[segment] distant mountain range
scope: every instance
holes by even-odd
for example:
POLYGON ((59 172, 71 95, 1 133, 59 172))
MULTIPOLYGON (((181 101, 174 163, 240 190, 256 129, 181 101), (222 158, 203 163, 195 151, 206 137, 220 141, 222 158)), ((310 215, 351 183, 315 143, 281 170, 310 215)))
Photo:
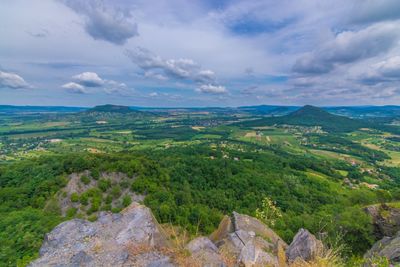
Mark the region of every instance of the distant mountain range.
MULTIPOLYGON (((277 116, 286 115, 301 108, 300 106, 289 106, 267 105, 232 107, 204 107, 182 108, 135 107, 130 107, 118 105, 101 105, 93 108, 79 107, 49 106, 24 106, 0 105, 0 113, 69 113, 86 111, 107 112, 121 113, 134 111, 167 112, 177 111, 194 112, 208 111, 214 113, 229 113, 242 112, 255 115, 264 116, 277 116)), ((400 117, 400 106, 388 105, 386 106, 348 106, 326 107, 320 107, 324 110, 334 114, 355 118, 400 117)))

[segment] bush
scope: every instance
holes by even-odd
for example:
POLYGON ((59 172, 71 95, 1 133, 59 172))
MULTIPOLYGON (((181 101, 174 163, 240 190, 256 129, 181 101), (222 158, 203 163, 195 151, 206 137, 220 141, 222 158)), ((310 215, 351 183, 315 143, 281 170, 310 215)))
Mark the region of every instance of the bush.
POLYGON ((76 212, 77 214, 77 209, 73 207, 69 208, 66 212, 66 217, 70 217, 68 218, 75 216, 76 212))
POLYGON ((116 186, 113 186, 111 190, 111 194, 114 199, 116 199, 121 196, 121 189, 119 185, 114 185, 116 186))
POLYGON ((85 175, 82 175, 80 179, 80 180, 83 184, 88 185, 90 182, 91 181, 89 177, 85 175))
POLYGON ((79 202, 79 195, 75 192, 71 194, 70 198, 71 202, 75 202, 73 203, 79 202))
POLYGON ((115 207, 110 210, 114 213, 118 213, 123 209, 115 207))
POLYGON ((100 189, 101 190, 104 192, 106 192, 111 186, 111 181, 109 180, 104 179, 100 179, 98 182, 98 186, 100 189))
POLYGON ((85 193, 83 193, 80 197, 80 203, 85 206, 88 205, 89 198, 87 194, 85 193))
POLYGON ((96 216, 98 215, 93 214, 92 215, 88 217, 88 220, 92 222, 96 221, 98 217, 96 216))
POLYGON ((125 195, 122 200, 122 206, 125 207, 129 206, 130 205, 132 201, 130 196, 126 195, 125 195))
POLYGON ((91 172, 91 177, 92 175, 93 179, 98 180, 100 176, 100 172, 96 169, 93 169, 91 172))

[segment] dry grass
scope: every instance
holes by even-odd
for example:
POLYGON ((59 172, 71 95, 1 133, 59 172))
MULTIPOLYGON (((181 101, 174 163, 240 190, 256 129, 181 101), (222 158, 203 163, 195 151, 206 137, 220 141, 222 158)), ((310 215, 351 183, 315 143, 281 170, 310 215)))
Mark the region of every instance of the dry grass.
POLYGON ((152 252, 156 252, 170 257, 171 261, 179 266, 184 267, 202 267, 193 259, 188 251, 170 247, 157 247, 151 246, 147 244, 138 244, 136 245, 128 245, 127 247, 128 251, 131 256, 136 256, 152 252))
POLYGON ((346 266, 341 256, 342 252, 345 248, 342 242, 340 242, 341 237, 337 237, 339 238, 334 242, 334 244, 331 248, 327 249, 327 248, 324 249, 316 255, 314 259, 310 261, 305 261, 302 259, 298 258, 292 263, 288 265, 291 267, 342 267, 346 266))
MULTIPOLYGON (((166 224, 161 227, 163 229, 163 233, 167 236, 170 242, 168 246, 164 246, 160 247, 156 246, 152 246, 147 243, 139 244, 132 244, 127 246, 128 251, 131 256, 137 256, 148 253, 155 252, 168 256, 172 262, 181 267, 201 267, 201 260, 191 255, 190 251, 185 248, 188 243, 194 236, 190 235, 187 231, 180 227, 169 224, 166 224)), ((233 267, 237 263, 235 255, 231 255, 228 250, 223 250, 223 248, 220 252, 221 259, 225 263, 227 267, 233 267)))

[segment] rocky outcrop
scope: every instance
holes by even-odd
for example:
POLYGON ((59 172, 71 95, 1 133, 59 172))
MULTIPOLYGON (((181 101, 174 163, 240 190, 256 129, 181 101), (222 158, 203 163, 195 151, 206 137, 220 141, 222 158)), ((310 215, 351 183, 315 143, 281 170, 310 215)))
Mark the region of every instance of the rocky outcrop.
POLYGON ((400 229, 400 209, 398 208, 391 207, 385 204, 375 205, 366 207, 365 210, 372 218, 373 223, 374 227, 374 232, 377 239, 380 239, 386 236, 393 237, 400 229))
POLYGON ((396 264, 400 264, 400 232, 398 232, 395 236, 391 237, 385 237, 379 241, 375 243, 371 249, 365 254, 364 258, 369 259, 376 257, 385 257, 389 260, 391 264, 393 264, 397 266, 396 264))
POLYGON ((198 237, 190 242, 185 248, 190 252, 193 259, 202 266, 209 267, 223 267, 227 266, 222 257, 219 253, 218 249, 214 243, 210 239, 206 237, 198 237))
POLYGON ((233 262, 238 265, 251 266, 283 266, 287 263, 283 252, 287 245, 279 236, 264 224, 252 217, 234 212, 231 217, 225 217, 221 222, 219 227, 210 237, 218 247, 220 254, 229 259, 233 259, 233 262))
POLYGON ((304 229, 300 229, 289 246, 286 251, 286 255, 289 262, 294 262, 297 258, 307 261, 309 261, 313 259, 323 251, 323 243, 308 231, 304 229))
POLYGON ((243 266, 272 266, 279 267, 287 265, 286 254, 290 260, 300 257, 305 260, 310 259, 322 245, 316 238, 304 229, 299 232, 289 247, 277 234, 264 224, 255 218, 234 212, 231 216, 225 216, 216 231, 208 237, 198 237, 187 244, 184 248, 173 245, 157 222, 148 208, 137 203, 133 203, 119 214, 104 212, 100 213, 97 221, 93 222, 79 219, 75 219, 62 223, 55 228, 46 236, 40 252, 40 258, 31 263, 29 267, 48 266, 112 266, 116 267, 121 266, 165 266, 169 267, 178 266, 204 266, 208 267, 243 266))
POLYGON ((32 267, 41 266, 147 266, 152 263, 155 266, 166 266, 165 264, 170 262, 169 256, 158 251, 157 246, 169 247, 168 242, 161 229, 154 218, 150 210, 145 206, 134 203, 119 214, 105 213, 101 213, 97 222, 90 222, 83 220, 75 219, 62 223, 46 235, 44 242, 39 252, 40 258, 28 265, 32 267), (135 249, 138 251, 134 257, 130 257, 135 249))

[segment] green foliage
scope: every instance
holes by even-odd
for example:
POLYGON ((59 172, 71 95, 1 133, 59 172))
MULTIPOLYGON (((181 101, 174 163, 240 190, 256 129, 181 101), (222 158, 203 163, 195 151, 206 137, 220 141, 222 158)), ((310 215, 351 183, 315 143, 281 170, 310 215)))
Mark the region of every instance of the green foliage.
POLYGON ((262 203, 261 208, 257 208, 255 214, 255 216, 266 224, 271 227, 274 227, 275 225, 276 220, 282 217, 282 214, 280 210, 276 206, 275 202, 266 196, 262 201, 262 203))
POLYGON ((88 185, 90 182, 91 181, 89 177, 85 175, 82 175, 80 178, 80 180, 83 184, 88 185))
POLYGON ((94 214, 88 217, 89 222, 90 221, 93 222, 97 220, 97 216, 94 214))
POLYGON ((121 189, 119 185, 115 185, 111 188, 111 192, 110 192, 113 198, 116 199, 120 197, 121 193, 121 189))
POLYGON ((66 216, 69 218, 70 218, 76 215, 77 211, 77 209, 73 207, 69 208, 66 212, 66 216))
POLYGON ((89 201, 89 197, 87 193, 86 192, 82 194, 81 193, 80 199, 80 203, 85 206, 88 205, 89 201))
POLYGON ((109 180, 104 179, 100 179, 98 182, 98 187, 104 192, 106 192, 111 186, 111 181, 109 180))
POLYGON ((130 196, 129 195, 125 195, 122 200, 122 206, 125 207, 129 206, 130 205, 132 201, 130 196))
POLYGON ((92 170, 91 171, 91 177, 96 180, 98 180, 100 178, 100 174, 99 170, 95 169, 94 169, 92 170))
POLYGON ((2 263, 6 266, 15 266, 17 261, 21 262, 25 262, 37 256, 40 247, 45 234, 61 221, 57 215, 47 213, 40 210, 28 207, 18 211, 14 211, 7 213, 1 213, 0 216, 0 263, 2 263))
MULTIPOLYGON (((89 171, 95 180, 96 172, 122 172, 135 179, 129 181, 131 190, 146 195, 144 203, 149 206, 160 223, 171 223, 182 226, 191 233, 209 234, 217 227, 223 215, 236 211, 254 216, 258 214, 260 218, 273 218, 274 222, 272 226, 288 243, 301 226, 316 234, 322 229, 331 237, 342 231, 346 237, 344 241, 352 249, 352 253, 362 254, 373 242, 369 218, 362 212, 362 206, 396 198, 400 193, 396 193, 395 189, 400 183, 395 177, 399 172, 398 168, 382 168, 382 175, 395 178, 390 179, 392 195, 385 190, 372 190, 365 188, 349 189, 341 185, 343 177, 337 170, 345 170, 350 173, 360 174, 357 168, 345 163, 322 159, 308 155, 288 153, 277 147, 264 147, 261 151, 260 146, 231 140, 228 146, 216 145, 211 148, 209 143, 125 153, 94 154, 68 154, 34 158, 0 166, 0 235, 5 241, 1 240, 0 262, 7 262, 14 266, 18 260, 23 262, 36 256, 44 234, 61 221, 56 199, 57 192, 67 184, 67 174, 89 171), (25 216, 30 224, 24 225, 17 230, 22 232, 13 238, 16 227, 8 217, 25 216), (283 216, 264 216, 270 205, 262 204, 265 196, 275 201, 274 206, 283 216), (241 160, 232 160, 235 156, 241 160)), ((117 213, 132 201, 128 196, 120 197, 128 182, 118 184, 106 179, 101 179, 99 174, 97 188, 92 188, 81 194, 71 194, 71 202, 80 202, 92 220, 98 210, 110 210, 117 213), (118 199, 118 207, 112 207, 113 199, 118 199)), ((67 211, 67 217, 86 216, 81 213, 76 215, 76 210, 71 209, 67 211)))
POLYGON ((71 202, 75 202, 73 203, 79 202, 80 198, 79 199, 79 194, 78 194, 75 192, 71 194, 70 198, 71 202))

